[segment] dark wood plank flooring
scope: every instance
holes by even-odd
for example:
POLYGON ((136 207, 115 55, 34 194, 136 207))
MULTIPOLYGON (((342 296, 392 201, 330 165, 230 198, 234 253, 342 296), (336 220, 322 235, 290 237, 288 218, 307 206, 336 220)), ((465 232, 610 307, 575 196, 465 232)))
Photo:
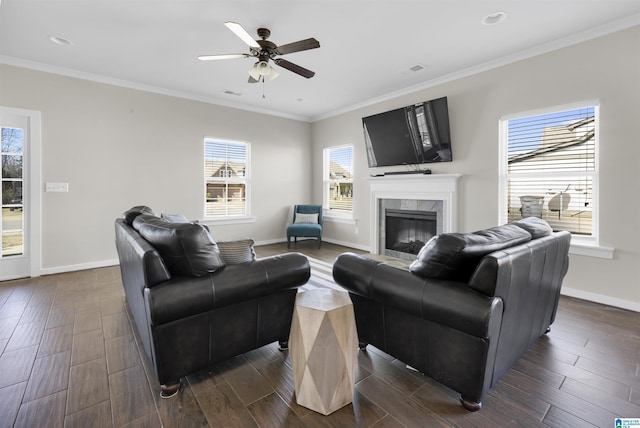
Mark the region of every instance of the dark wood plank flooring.
MULTIPOLYGON (((184 379, 181 393, 173 399, 163 400, 145 354, 141 353, 125 302, 118 266, 0 283, 0 427, 283 427, 491 427, 500 426, 551 427, 612 427, 615 417, 640 417, 640 314, 562 296, 558 313, 549 335, 542 337, 490 391, 480 412, 470 414, 458 404, 457 393, 409 369, 392 357, 372 347, 359 353, 355 402, 326 417, 296 404, 288 353, 278 351, 275 343, 229 360, 184 379)), ((257 247, 259 257, 295 250, 330 263, 343 251, 358 251, 326 243, 318 250, 314 241, 302 241, 287 251, 286 243, 257 247)))

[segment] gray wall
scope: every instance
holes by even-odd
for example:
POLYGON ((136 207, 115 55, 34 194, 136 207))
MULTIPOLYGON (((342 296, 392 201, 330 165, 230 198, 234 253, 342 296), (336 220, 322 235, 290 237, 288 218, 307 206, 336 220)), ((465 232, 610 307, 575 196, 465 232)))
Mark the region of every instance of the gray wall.
POLYGON ((42 193, 42 267, 45 272, 110 263, 117 259, 114 243, 113 221, 131 206, 145 204, 157 212, 180 213, 192 219, 203 218, 203 140, 205 136, 251 142, 252 170, 252 213, 256 218, 256 222, 236 225, 212 226, 212 234, 219 240, 248 237, 265 242, 283 239, 288 207, 293 204, 311 202, 311 178, 310 123, 260 114, 4 65, 0 65, 0 105, 40 111, 42 119, 42 182, 69 182, 69 193, 42 193))
POLYGON ((0 64, 0 105, 42 111, 42 182, 69 182, 70 193, 42 193, 42 266, 45 272, 109 262, 116 258, 113 242, 113 220, 132 205, 147 204, 159 212, 182 213, 191 218, 202 218, 202 140, 207 136, 252 142, 253 170, 253 213, 257 218, 255 223, 213 227, 214 237, 221 240, 249 236, 260 242, 281 241, 289 207, 293 204, 322 201, 322 148, 351 142, 355 148, 355 224, 327 223, 325 238, 363 248, 369 248, 369 178, 361 127, 361 117, 444 95, 449 99, 454 162, 432 166, 434 173, 461 173, 457 230, 471 231, 495 225, 498 220, 498 119, 504 115, 598 98, 601 106, 600 145, 600 245, 616 248, 613 260, 572 255, 564 293, 640 311, 640 232, 637 226, 640 210, 640 56, 636 55, 640 39, 640 26, 617 33, 365 107, 311 124, 9 66, 0 64))
POLYGON ((564 285, 564 293, 640 310, 640 230, 637 225, 640 218, 640 58, 637 48, 640 44, 640 26, 474 75, 452 81, 313 123, 314 199, 322 200, 321 167, 322 149, 330 145, 353 143, 355 148, 354 210, 358 228, 343 224, 330 224, 326 229, 327 238, 369 247, 369 174, 386 170, 367 168, 361 124, 362 117, 438 97, 448 96, 454 162, 429 165, 434 173, 460 173, 458 208, 459 219, 457 227, 458 231, 472 231, 496 225, 498 220, 498 123, 500 116, 588 100, 600 100, 600 245, 615 248, 613 260, 576 255, 571 256, 570 269, 564 285))

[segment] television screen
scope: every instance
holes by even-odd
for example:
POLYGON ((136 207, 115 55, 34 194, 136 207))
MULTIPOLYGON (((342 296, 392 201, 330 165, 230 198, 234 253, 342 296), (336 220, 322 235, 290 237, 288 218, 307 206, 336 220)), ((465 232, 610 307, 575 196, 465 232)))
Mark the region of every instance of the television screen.
POLYGON ((365 143, 369 167, 376 167, 398 165, 406 165, 452 161, 447 98, 443 97, 363 118, 363 124, 365 143))

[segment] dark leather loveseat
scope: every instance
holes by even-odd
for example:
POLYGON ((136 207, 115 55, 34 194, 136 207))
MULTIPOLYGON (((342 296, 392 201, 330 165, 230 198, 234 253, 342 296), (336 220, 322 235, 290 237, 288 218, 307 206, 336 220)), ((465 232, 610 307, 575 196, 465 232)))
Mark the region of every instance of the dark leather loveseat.
POLYGON ((472 233, 453 233, 436 236, 426 244, 408 270, 394 267, 379 261, 350 253, 341 254, 334 263, 334 280, 348 290, 354 305, 358 335, 361 349, 371 344, 460 393, 463 406, 472 411, 480 409, 483 396, 489 389, 549 327, 554 320, 562 281, 567 271, 570 236, 568 232, 553 233, 548 224, 541 219, 529 218, 513 223, 472 233))
POLYGON ((182 377, 234 356, 276 341, 285 347, 288 340, 297 287, 306 283, 310 275, 309 263, 305 256, 295 253, 256 259, 251 240, 214 243, 206 227, 198 223, 172 222, 156 217, 148 207, 134 207, 125 214, 125 218, 115 220, 116 244, 126 298, 145 351, 155 370, 163 398, 178 392, 182 377))

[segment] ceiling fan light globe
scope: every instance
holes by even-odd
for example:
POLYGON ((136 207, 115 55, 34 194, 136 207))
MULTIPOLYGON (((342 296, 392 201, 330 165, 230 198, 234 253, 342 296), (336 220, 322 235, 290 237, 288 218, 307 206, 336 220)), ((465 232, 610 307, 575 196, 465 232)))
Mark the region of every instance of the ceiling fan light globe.
POLYGON ((279 74, 276 70, 271 67, 270 66, 270 72, 265 76, 270 80, 274 80, 277 76, 278 78, 279 74))
POLYGON ((257 64, 256 63, 248 72, 248 73, 253 79, 257 81, 261 76, 257 68, 257 64))
POLYGON ((257 70, 260 75, 267 76, 270 74, 270 70, 272 70, 272 69, 268 64, 266 61, 261 61, 256 64, 256 66, 257 70))

